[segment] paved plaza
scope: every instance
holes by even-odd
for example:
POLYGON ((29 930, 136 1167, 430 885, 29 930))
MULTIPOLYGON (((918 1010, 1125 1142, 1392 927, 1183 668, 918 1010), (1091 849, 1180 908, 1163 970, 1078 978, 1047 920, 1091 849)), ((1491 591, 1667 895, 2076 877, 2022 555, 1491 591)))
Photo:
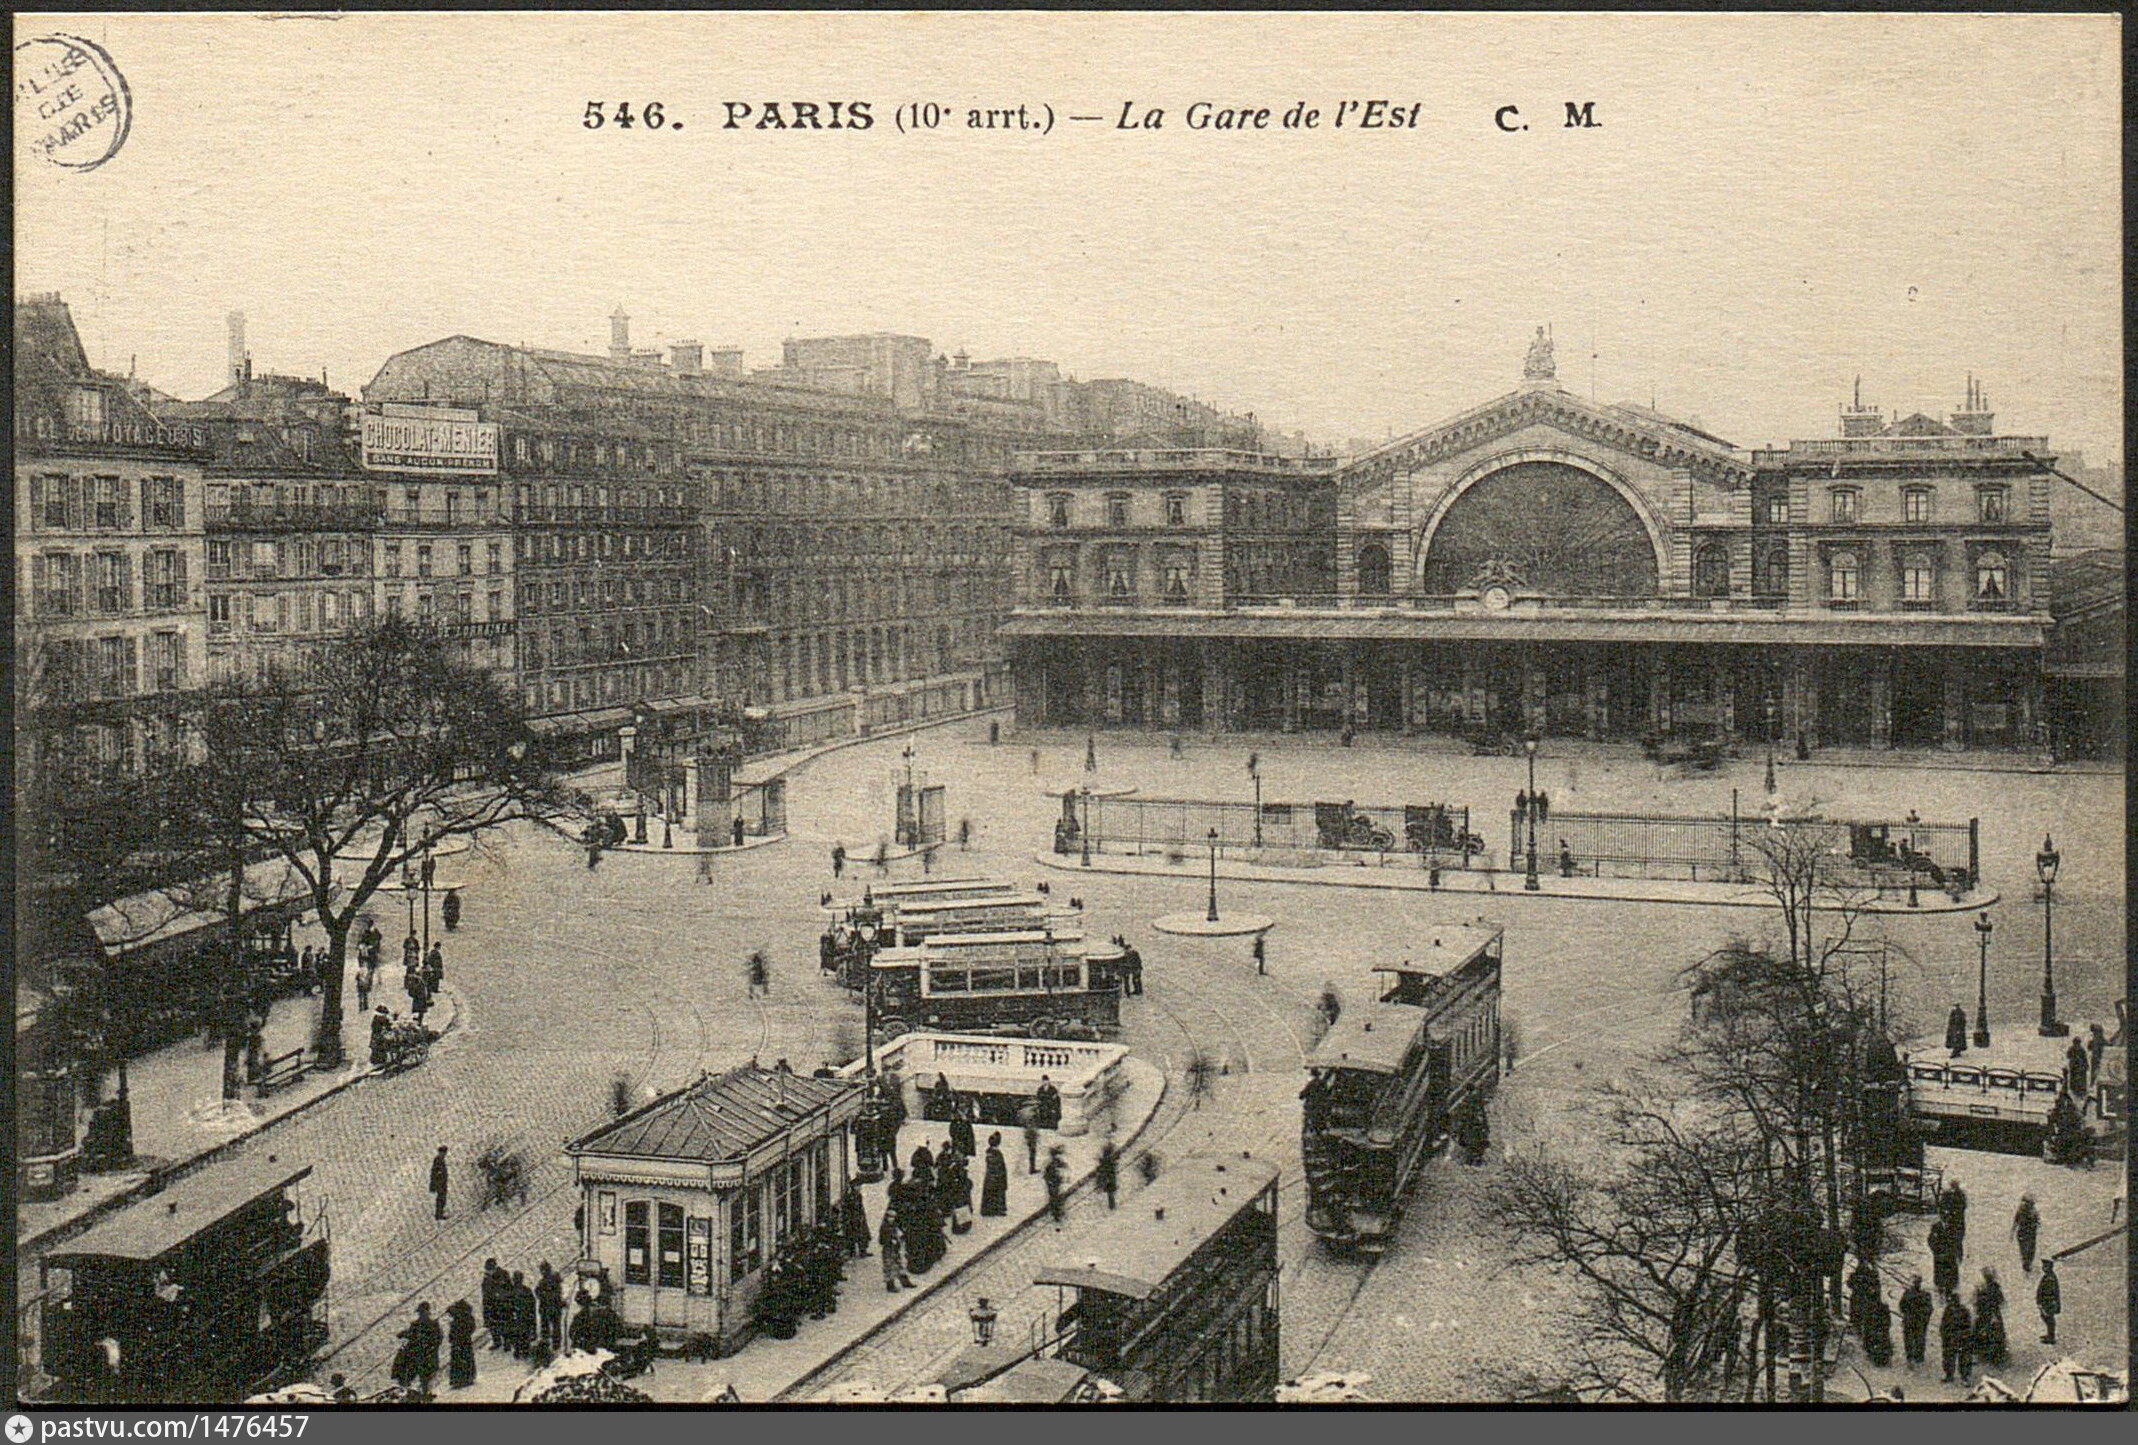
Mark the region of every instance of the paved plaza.
MULTIPOLYGON (((313 1165, 333 1223, 332 1353, 318 1367, 375 1389, 413 1304, 474 1296, 484 1258, 526 1271, 574 1259, 572 1175, 561 1144, 603 1119, 618 1074, 638 1090, 675 1088, 704 1070, 785 1059, 801 1072, 860 1052, 860 1011, 816 970, 820 891, 858 892, 890 819, 904 737, 828 752, 791 773, 788 838, 714 859, 614 853, 590 871, 580 848, 528 829, 465 861, 463 924, 444 944, 460 1012, 452 1041, 411 1073, 366 1080, 227 1150, 313 1165), (478 1208, 471 1169, 456 1175, 450 1217, 434 1221, 424 1171, 439 1143, 465 1162, 493 1142, 522 1150, 533 1167, 527 1203, 478 1208), (769 994, 752 994, 743 961, 759 948, 774 962, 769 994), (829 858, 836 842, 855 861, 835 884, 829 858)), ((1375 1267, 1322 1254, 1301 1221, 1297 1097, 1323 989, 1355 1002, 1371 995, 1366 970, 1436 924, 1484 915, 1506 926, 1505 1015, 1520 1037, 1520 1058, 1494 1104, 1495 1143, 1580 1131, 1587 1087, 1632 1067, 1684 1017, 1678 970, 1736 934, 1760 935, 1767 921, 1753 910, 1496 893, 1361 892, 1220 879, 1222 907, 1270 916, 1266 975, 1256 974, 1250 938, 1168 937, 1150 926, 1160 915, 1203 908, 1207 876, 1151 877, 1038 869, 1059 805, 1034 784, 1081 765, 1084 736, 987 742, 985 719, 913 734, 914 767, 947 786, 950 832, 969 817, 973 847, 937 857, 937 876, 995 873, 1083 899, 1090 934, 1124 934, 1145 956, 1147 993, 1124 1003, 1121 1041, 1171 1082, 1137 1145, 1165 1160, 1208 1147, 1249 1150, 1280 1164, 1284 1374, 1327 1368, 1369 1373, 1378 1399, 1494 1399, 1502 1370, 1548 1371, 1564 1299, 1553 1282, 1500 1268, 1478 1210, 1493 1167, 1429 1166, 1394 1249, 1375 1267), (1177 1082, 1196 1053, 1220 1066, 1210 1097, 1191 1100, 1177 1082)), ((2057 986, 2067 1020, 2109 1020, 2123 984, 2122 785, 2120 776, 1784 764, 1780 787, 1835 808, 1946 821, 1981 816, 1985 885, 1998 891, 1988 990, 1994 1026, 2029 1027, 2041 980, 2042 919, 2031 856, 2051 830, 2065 859, 2055 892, 2057 986)), ((968 1336, 971 1299, 985 1293, 1002 1311, 1004 1335, 1033 1326, 1054 1296, 1030 1286, 1054 1231, 1027 1230, 825 1368, 791 1375, 792 1398, 859 1381, 894 1391, 926 1378, 968 1336)), ((1489 816, 1525 782, 1520 760, 1260 741, 1266 797, 1443 800, 1489 816)), ((1726 811, 1731 787, 1760 795, 1764 757, 1691 778, 1664 773, 1630 753, 1593 750, 1539 760, 1538 781, 1559 807, 1726 811)), ((1897 945, 1893 1013, 1930 1033, 1955 1001, 1974 1002, 1977 945, 1969 914, 1884 914, 1860 926, 1897 945)), ((1101 765, 1149 795, 1249 799, 1248 744, 1099 736, 1101 765)), ((2069 1349, 2083 1359, 2123 1356, 2109 1309, 2072 1305, 2069 1349)), ((2122 1251, 2103 1247, 2066 1279, 2067 1296, 2123 1298, 2122 1251)), ((2046 1205, 2068 1176, 2036 1164, 2031 1186, 2046 1205)), ((2107 1167, 2079 1181, 2074 1209, 2091 1210, 2107 1167)), ((2009 1268, 2014 1343, 2033 1338, 2009 1268)), ((1071 1204, 1078 1218, 1105 1207, 1087 1192, 1071 1204)), ((1992 1200, 1982 1200, 1986 1236, 2001 1229, 1992 1200)), ((920 860, 904 859, 889 875, 920 877, 920 860)))

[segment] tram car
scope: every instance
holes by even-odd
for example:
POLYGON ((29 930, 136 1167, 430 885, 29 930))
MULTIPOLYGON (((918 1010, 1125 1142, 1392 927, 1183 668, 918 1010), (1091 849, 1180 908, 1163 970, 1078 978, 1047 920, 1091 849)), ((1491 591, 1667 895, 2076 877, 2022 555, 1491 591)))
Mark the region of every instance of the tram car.
POLYGON ((915 946, 879 949, 870 960, 870 1009, 881 1037, 891 1038, 916 1029, 1038 1037, 1094 1039, 1111 1035, 1119 1027, 1119 950, 1088 949, 1080 933, 1043 927, 1023 931, 936 935, 915 946))
POLYGON ((1023 1336, 997 1340, 963 1353, 933 1379, 949 1403, 1038 1404, 1113 1402, 1128 1404, 1270 1403, 1279 1377, 1278 1171, 1271 1164, 1240 1154, 1202 1154, 1175 1160, 1159 1178, 1073 1238, 1057 1261, 1041 1269, 1034 1283, 1056 1287, 1055 1307, 1023 1336))
POLYGON ((103 1222, 41 1259, 36 1325, 37 1365, 51 1402, 156 1404, 232 1402, 301 1378, 328 1336, 323 1303, 331 1273, 323 1209, 307 1220, 295 1187, 312 1172, 265 1161, 222 1167, 172 1185, 103 1222))
POLYGON ((1375 968, 1384 981, 1378 999, 1342 1012, 1308 1061, 1309 1081, 1302 1093, 1302 1154, 1308 1190, 1306 1217, 1310 1230, 1334 1248, 1379 1252, 1388 1246, 1425 1160, 1445 1145, 1462 1110, 1481 1106, 1499 1082, 1502 931, 1480 925, 1442 928, 1433 934, 1421 960, 1375 968))
POLYGON ((931 931, 982 931, 1039 926, 1045 917, 1045 900, 1006 881, 972 878, 877 884, 864 890, 859 902, 831 908, 831 924, 820 937, 820 968, 838 974, 841 984, 857 991, 867 955, 882 946, 917 944, 931 931), (904 928, 898 925, 900 914, 908 915, 904 928))

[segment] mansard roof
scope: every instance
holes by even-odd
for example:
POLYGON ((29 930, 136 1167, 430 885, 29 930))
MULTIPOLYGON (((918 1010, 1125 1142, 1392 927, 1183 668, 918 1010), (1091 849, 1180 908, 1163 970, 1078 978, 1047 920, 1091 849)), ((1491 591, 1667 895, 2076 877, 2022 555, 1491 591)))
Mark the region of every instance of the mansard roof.
POLYGON ((1457 452, 1477 447, 1525 426, 1542 423, 1671 467, 1683 467, 1719 481, 1746 481, 1753 473, 1748 460, 1726 441, 1647 409, 1591 402, 1555 386, 1525 387, 1354 458, 1344 469, 1347 480, 1372 482, 1387 479, 1457 452))

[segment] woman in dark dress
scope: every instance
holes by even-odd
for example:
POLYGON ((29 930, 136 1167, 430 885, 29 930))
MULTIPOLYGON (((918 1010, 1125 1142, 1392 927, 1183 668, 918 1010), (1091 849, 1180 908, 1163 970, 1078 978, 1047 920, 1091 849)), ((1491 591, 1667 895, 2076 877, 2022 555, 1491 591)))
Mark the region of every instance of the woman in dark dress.
POLYGON ((962 1095, 955 1099, 951 1119, 949 1135, 951 1147, 968 1160, 972 1159, 977 1153, 972 1118, 975 1111, 974 1101, 962 1095))
POLYGON ((1007 1214, 1006 1198, 1008 1173, 1005 1158, 1001 1150, 1001 1133, 992 1131, 985 1159, 981 1195, 980 1214, 985 1217, 999 1217, 1007 1214))
POLYGON ((940 1168, 938 1195, 942 1210, 948 1217, 951 1231, 955 1236, 970 1232, 972 1224, 971 1212, 973 1187, 964 1155, 954 1150, 948 1150, 940 1168))
POLYGON ((1974 1294, 1974 1356, 1976 1360, 1995 1366, 2002 1366, 2008 1358, 2008 1340, 2003 1316, 2004 1298, 2000 1283, 1993 1270, 1985 1269, 1974 1294))
POLYGON ((447 1309, 447 1338, 449 1350, 448 1383, 451 1388, 463 1389, 473 1385, 476 1379, 476 1367, 474 1338, 475 1328, 474 1312, 466 1299, 460 1299, 447 1309))
POLYGON ((956 1103, 956 1098, 946 1075, 940 1073, 930 1092, 926 1115, 931 1121, 946 1122, 952 1118, 956 1103))

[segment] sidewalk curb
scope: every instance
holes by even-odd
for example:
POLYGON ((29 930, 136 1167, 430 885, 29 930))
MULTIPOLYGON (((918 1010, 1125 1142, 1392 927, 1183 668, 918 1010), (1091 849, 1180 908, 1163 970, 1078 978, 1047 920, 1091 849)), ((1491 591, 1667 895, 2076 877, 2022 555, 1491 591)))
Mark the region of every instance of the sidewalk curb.
MULTIPOLYGON (((197 1154, 150 1173, 136 1183, 91 1206, 80 1215, 47 1227, 37 1234, 17 1241, 15 1251, 18 1261, 82 1233, 102 1219, 215 1162, 241 1144, 247 1143, 275 1126, 294 1119, 379 1073, 375 1066, 367 1066, 283 1112, 264 1119, 197 1154)), ((440 992, 452 995, 455 1004, 453 1019, 439 1035, 439 1042, 457 1029, 464 1010, 457 991, 442 986, 440 992)))
MULTIPOLYGON (((1758 885, 1711 885, 1739 890, 1737 894, 1703 898, 1684 898, 1625 889, 1606 893, 1564 893, 1545 888, 1530 896, 1520 886, 1521 873, 1500 870, 1493 876, 1515 880, 1508 888, 1492 889, 1444 886, 1437 890, 1382 876, 1391 870, 1330 867, 1312 871, 1336 876, 1282 876, 1269 865, 1244 865, 1260 871, 1242 871, 1242 865, 1219 865, 1218 876, 1235 882, 1330 888, 1345 888, 1472 897, 1532 897, 1557 901, 1594 903, 1641 902, 1693 907, 1729 907, 1770 909, 1776 906, 1770 896, 1749 896, 1758 885)), ((1919 915, 1971 912, 1993 906, 2002 899, 1998 890, 1981 890, 1956 904, 1947 894, 1919 891, 1919 905, 1912 908, 1902 901, 1874 900, 1859 906, 1860 913, 1919 915)), ((1089 867, 1049 853, 1037 853, 1033 860, 1042 867, 1074 874, 1099 874, 1186 879, 1190 877, 1167 863, 1138 866, 1116 859, 1100 862, 1097 855, 1089 867)), ((1450 872, 1444 878, 1482 875, 1450 872)), ((1407 878, 1414 875, 1405 870, 1396 877, 1407 878)), ((1610 880, 1630 884, 1636 880, 1610 880)))
MULTIPOLYGON (((948 1288, 1010 1243, 1023 1238, 1048 1212, 1044 1203, 1018 1223, 981 1248, 952 1271, 929 1283, 860 1335, 849 1341, 762 1403, 799 1403, 803 1391, 902 1319, 916 1307, 948 1288)), ((1145 1118, 1119 1147, 1124 1158, 1146 1134, 1170 1091, 1171 1081, 1165 1071, 1152 1064, 1159 1081, 1158 1094, 1145 1118)), ((1066 1202, 1086 1190, 1096 1171, 1096 1160, 1090 1169, 1072 1181, 1062 1196, 1066 1202)))

